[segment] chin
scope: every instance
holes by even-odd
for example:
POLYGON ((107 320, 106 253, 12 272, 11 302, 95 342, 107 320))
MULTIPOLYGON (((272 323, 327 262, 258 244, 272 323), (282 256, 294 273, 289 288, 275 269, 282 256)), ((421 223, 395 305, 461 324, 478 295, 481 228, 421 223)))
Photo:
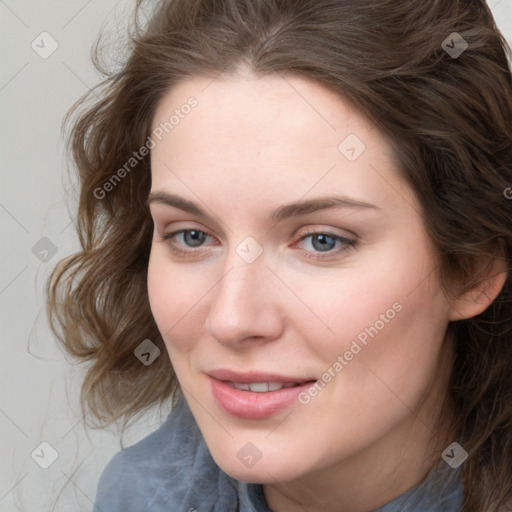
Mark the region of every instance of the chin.
POLYGON ((217 465, 226 473, 233 478, 243 482, 259 484, 282 482, 293 480, 300 476, 300 469, 295 461, 291 461, 283 460, 283 456, 277 457, 263 457, 250 467, 246 467, 237 456, 233 457, 228 457, 224 456, 218 457, 212 455, 217 465))

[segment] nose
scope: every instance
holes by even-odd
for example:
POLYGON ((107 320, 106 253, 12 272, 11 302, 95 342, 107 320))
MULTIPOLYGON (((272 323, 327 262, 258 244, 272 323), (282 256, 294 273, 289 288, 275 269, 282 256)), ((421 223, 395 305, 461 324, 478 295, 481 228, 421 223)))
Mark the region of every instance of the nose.
POLYGON ((223 345, 238 349, 257 342, 264 343, 277 339, 283 331, 284 323, 283 313, 276 288, 279 282, 266 266, 263 255, 251 263, 245 263, 236 254, 229 269, 211 294, 212 300, 206 319, 206 329, 210 335, 223 345))

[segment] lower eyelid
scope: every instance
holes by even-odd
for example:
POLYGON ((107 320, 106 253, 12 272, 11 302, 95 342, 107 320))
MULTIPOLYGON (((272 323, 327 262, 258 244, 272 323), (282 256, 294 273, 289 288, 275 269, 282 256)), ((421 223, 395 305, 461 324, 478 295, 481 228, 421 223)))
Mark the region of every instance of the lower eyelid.
POLYGON ((164 233, 161 237, 161 241, 168 244, 171 251, 178 253, 184 254, 189 253, 197 253, 208 248, 208 243, 203 245, 195 247, 190 247, 183 243, 174 241, 176 236, 182 235, 190 231, 195 231, 206 234, 206 243, 209 239, 215 241, 215 237, 214 237, 205 231, 200 229, 191 228, 187 229, 183 229, 169 232, 170 233, 164 233))
POLYGON ((349 241, 344 243, 339 246, 328 251, 318 251, 306 249, 298 249, 301 254, 306 258, 314 260, 335 260, 341 258, 344 253, 353 249, 355 245, 355 241, 349 241))

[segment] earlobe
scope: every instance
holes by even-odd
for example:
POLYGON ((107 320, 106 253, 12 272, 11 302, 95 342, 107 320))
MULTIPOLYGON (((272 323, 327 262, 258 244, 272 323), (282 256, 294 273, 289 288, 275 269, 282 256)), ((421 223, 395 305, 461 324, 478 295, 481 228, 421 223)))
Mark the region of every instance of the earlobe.
POLYGON ((508 275, 505 259, 500 258, 495 261, 487 276, 478 281, 472 289, 451 300, 451 309, 449 315, 449 320, 452 321, 464 320, 478 315, 487 309, 500 293, 507 279, 508 275))

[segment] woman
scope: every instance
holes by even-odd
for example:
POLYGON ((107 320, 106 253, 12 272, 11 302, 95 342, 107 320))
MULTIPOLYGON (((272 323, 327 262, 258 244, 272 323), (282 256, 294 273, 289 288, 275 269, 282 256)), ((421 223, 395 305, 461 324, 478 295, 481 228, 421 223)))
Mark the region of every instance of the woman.
POLYGON ((484 1, 218 0, 165 0, 152 5, 149 20, 135 31, 127 62, 104 82, 103 97, 80 114, 72 128, 71 143, 81 182, 78 228, 83 251, 59 264, 49 284, 49 311, 57 334, 71 355, 92 362, 83 384, 83 407, 104 424, 123 418, 125 422, 156 404, 173 402, 173 410, 159 430, 113 457, 100 478, 94 511, 340 511, 511 511, 512 477, 511 203, 507 194, 512 182, 512 83, 506 45, 484 1))

